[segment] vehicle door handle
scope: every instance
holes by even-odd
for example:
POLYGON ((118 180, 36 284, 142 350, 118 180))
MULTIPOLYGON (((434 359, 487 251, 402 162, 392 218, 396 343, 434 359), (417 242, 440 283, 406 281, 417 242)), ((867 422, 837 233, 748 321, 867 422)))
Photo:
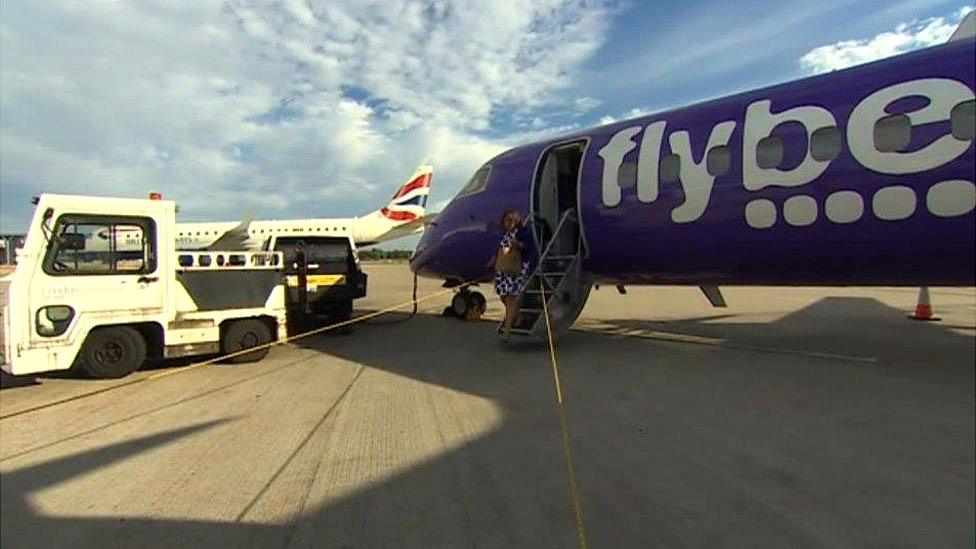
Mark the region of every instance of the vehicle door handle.
POLYGON ((150 277, 142 276, 136 281, 139 283, 149 283, 158 281, 158 277, 150 277))

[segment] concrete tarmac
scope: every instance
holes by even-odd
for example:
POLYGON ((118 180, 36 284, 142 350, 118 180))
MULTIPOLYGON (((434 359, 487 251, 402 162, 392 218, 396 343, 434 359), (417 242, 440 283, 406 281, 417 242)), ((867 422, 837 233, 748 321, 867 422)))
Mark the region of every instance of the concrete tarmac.
MULTIPOLYGON (((356 327, 351 335, 320 335, 275 349, 259 364, 204 366, 0 421, 0 546, 7 547, 576 547, 577 539, 548 353, 545 347, 503 349, 490 322, 463 322, 438 316, 449 295, 422 304, 419 316, 391 315, 356 327)), ((932 299, 942 323, 907 321, 917 295, 914 289, 725 288, 728 309, 712 309, 696 288, 661 287, 595 291, 575 330, 556 342, 572 448, 590 547, 973 547, 976 542, 974 466, 976 327, 976 289, 934 289, 932 299)), ((1 379, 0 416, 119 383, 56 376, 1 379)), ((369 264, 369 297, 356 303, 359 310, 373 310, 409 300, 411 280, 405 265, 369 264)), ((489 317, 498 318, 500 305, 487 288, 489 317)), ((420 296, 440 289, 435 281, 422 281, 420 296)), ((135 377, 176 368, 166 363, 135 377)))

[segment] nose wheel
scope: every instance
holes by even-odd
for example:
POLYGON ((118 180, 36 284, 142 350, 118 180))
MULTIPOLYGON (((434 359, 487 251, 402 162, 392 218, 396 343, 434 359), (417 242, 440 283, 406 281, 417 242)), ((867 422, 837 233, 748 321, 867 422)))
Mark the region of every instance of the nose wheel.
POLYGON ((482 293, 464 288, 456 293, 452 299, 451 304, 443 310, 443 315, 463 319, 471 319, 480 317, 486 309, 487 300, 482 293))

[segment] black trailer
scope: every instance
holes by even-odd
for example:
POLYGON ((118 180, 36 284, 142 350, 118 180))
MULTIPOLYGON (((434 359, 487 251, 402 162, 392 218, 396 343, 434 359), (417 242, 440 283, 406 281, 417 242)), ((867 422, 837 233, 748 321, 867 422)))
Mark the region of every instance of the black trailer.
POLYGON ((286 303, 291 333, 348 320, 352 316, 353 300, 366 296, 367 274, 360 269, 353 242, 349 237, 331 236, 281 236, 274 239, 273 250, 283 252, 287 287, 286 303))

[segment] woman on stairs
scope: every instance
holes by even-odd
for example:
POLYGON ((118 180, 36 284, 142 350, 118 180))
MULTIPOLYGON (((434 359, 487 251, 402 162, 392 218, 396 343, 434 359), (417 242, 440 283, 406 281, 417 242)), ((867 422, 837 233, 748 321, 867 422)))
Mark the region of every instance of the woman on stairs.
POLYGON ((511 329, 515 323, 518 312, 518 296, 521 292, 525 284, 527 276, 529 263, 525 258, 526 244, 519 236, 519 230, 523 224, 520 214, 516 211, 510 210, 502 214, 501 223, 503 233, 494 257, 494 267, 496 272, 494 280, 494 288, 505 307, 505 317, 501 327, 504 341, 508 341, 511 329))

